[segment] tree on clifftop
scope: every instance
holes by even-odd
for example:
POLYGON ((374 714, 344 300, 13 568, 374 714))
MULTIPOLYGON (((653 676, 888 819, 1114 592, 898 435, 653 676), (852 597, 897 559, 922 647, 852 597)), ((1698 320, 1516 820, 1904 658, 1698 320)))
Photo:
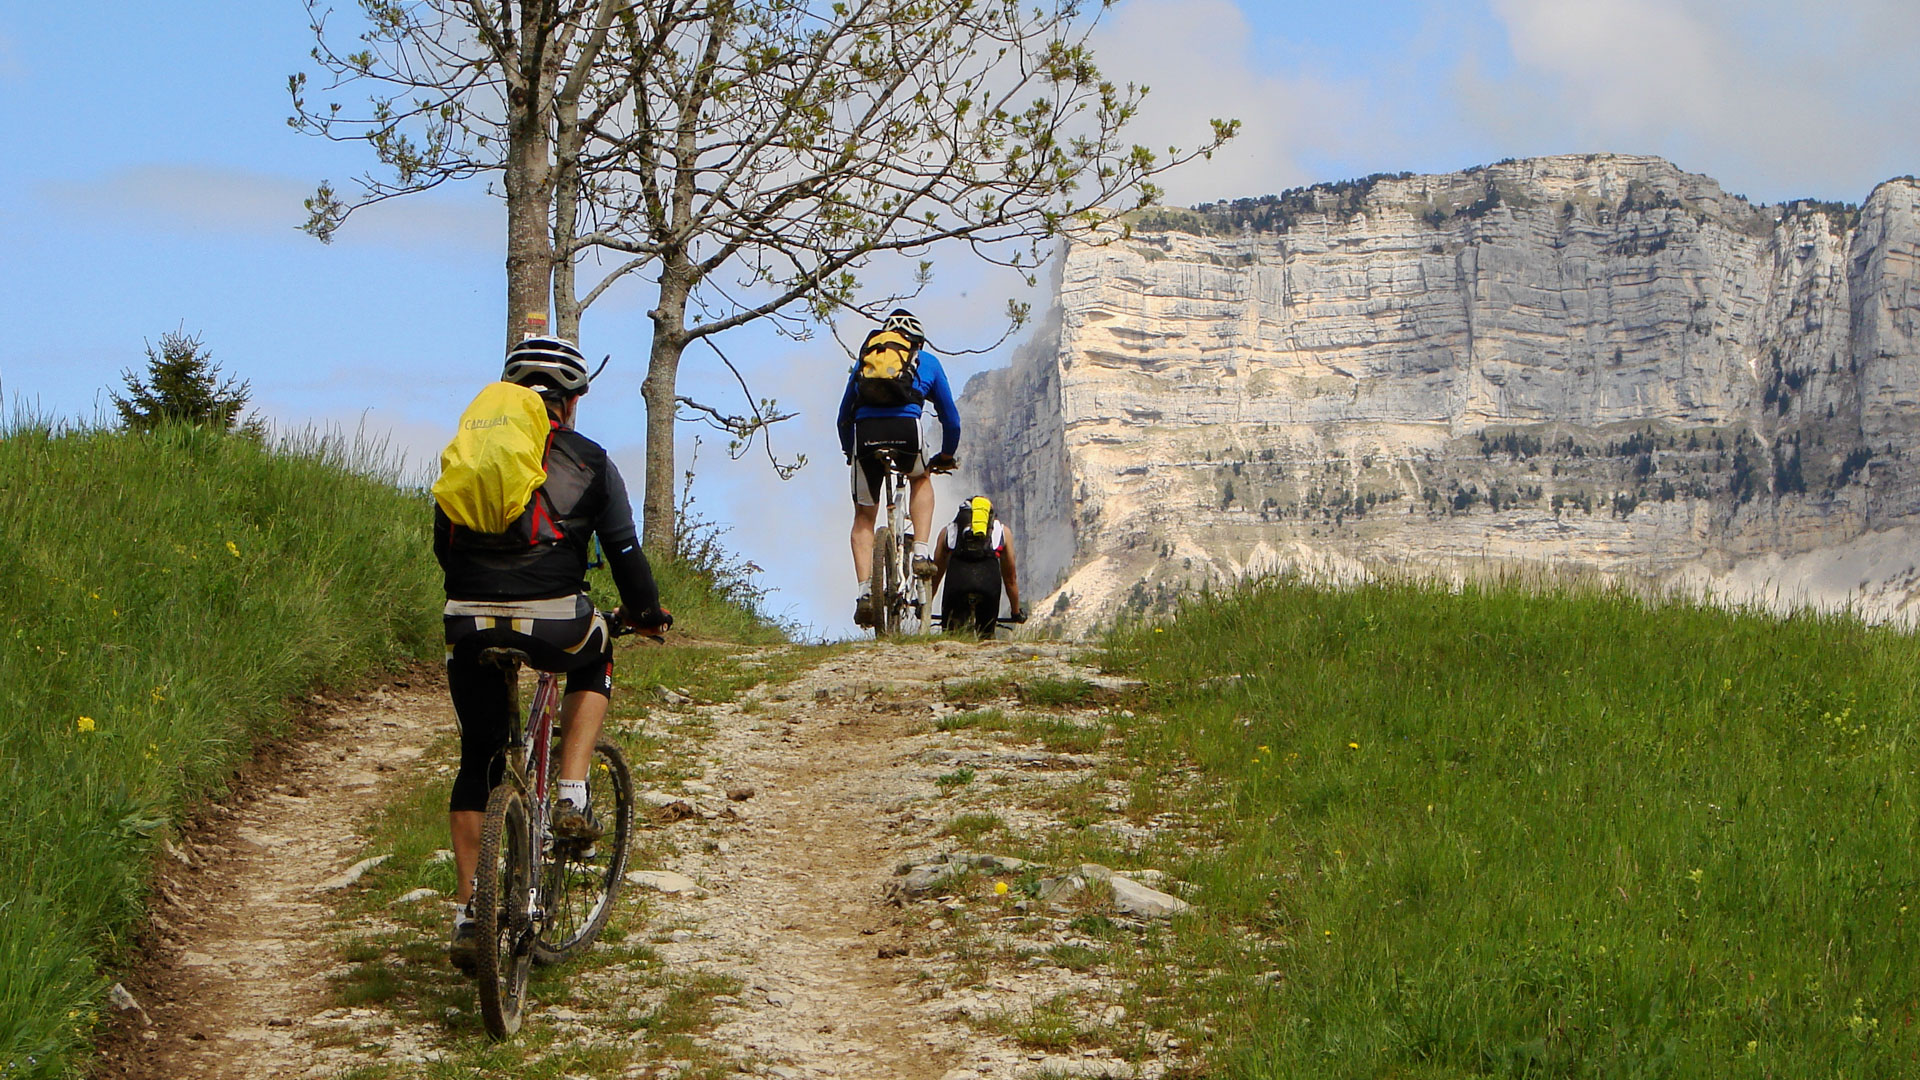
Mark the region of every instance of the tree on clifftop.
MULTIPOLYGON (((1085 42, 1105 4, 1085 0, 773 0, 547 0, 532 3, 360 0, 374 27, 366 53, 326 52, 324 19, 316 16, 317 58, 343 82, 370 77, 399 92, 375 101, 358 130, 395 178, 367 181, 362 204, 492 170, 507 173, 509 328, 538 294, 531 284, 544 266, 560 332, 576 331, 578 312, 626 274, 651 282, 644 526, 649 547, 674 545, 674 424, 686 404, 748 439, 769 420, 765 402, 734 418, 677 394, 678 369, 687 346, 764 317, 795 339, 842 313, 879 314, 903 297, 868 295, 859 274, 886 253, 920 260, 912 292, 930 279, 926 250, 947 240, 967 243, 975 254, 1027 274, 1055 238, 1095 230, 1118 214, 1155 201, 1157 173, 1220 145, 1236 125, 1217 120, 1198 149, 1161 156, 1120 138, 1145 89, 1104 80, 1085 42), (600 282, 575 301, 574 267, 593 252, 620 256, 600 282)), ((296 123, 335 138, 348 131, 335 110, 308 110, 295 76, 296 123)), ((325 188, 312 204, 315 231, 324 235, 352 210, 325 188)))

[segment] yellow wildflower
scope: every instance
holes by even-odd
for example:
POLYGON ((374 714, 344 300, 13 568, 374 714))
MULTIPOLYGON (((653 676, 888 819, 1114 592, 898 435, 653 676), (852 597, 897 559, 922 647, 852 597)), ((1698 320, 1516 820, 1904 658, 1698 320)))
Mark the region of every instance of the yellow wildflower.
POLYGON ((1348 744, 1348 748, 1354 750, 1360 749, 1360 744, 1355 741, 1350 741, 1348 744))
POLYGON ((82 715, 78 717, 76 725, 79 732, 84 733, 90 733, 94 731, 96 726, 94 718, 82 715))
POLYGON ((1004 896, 1008 894, 1009 890, 1008 884, 1004 881, 996 881, 994 885, 994 891, 996 896, 1004 896))
POLYGON ((240 558, 240 552, 236 544, 230 540, 225 543, 226 550, 234 557, 240 558))

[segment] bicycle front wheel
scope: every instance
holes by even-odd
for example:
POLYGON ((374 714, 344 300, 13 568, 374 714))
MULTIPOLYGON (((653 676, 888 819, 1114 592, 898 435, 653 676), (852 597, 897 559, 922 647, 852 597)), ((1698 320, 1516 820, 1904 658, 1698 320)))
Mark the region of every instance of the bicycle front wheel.
MULTIPOLYGON (((610 916, 625 872, 630 844, 635 800, 631 772, 618 746, 604 738, 596 744, 589 774, 589 801, 593 819, 603 827, 603 835, 597 841, 557 840, 542 870, 542 895, 545 920, 533 944, 533 960, 543 965, 557 963, 589 945, 600 933, 610 916)), ((557 775, 559 751, 556 745, 553 757, 557 775)))
POLYGON ((870 581, 870 591, 873 621, 876 637, 886 636, 898 629, 893 602, 893 594, 899 584, 894 578, 894 537, 890 527, 882 526, 875 530, 870 581))
POLYGON ((472 910, 483 944, 476 968, 477 994, 485 1027, 494 1039, 507 1039, 520 1028, 531 959, 533 937, 528 906, 532 887, 532 852, 529 805, 518 785, 511 778, 492 789, 484 820, 472 910))

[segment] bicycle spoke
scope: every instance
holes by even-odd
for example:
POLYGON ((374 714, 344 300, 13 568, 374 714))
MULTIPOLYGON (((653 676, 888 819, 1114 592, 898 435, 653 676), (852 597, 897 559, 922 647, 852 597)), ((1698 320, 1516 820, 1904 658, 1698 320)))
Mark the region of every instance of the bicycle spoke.
POLYGON ((578 840, 556 840, 542 871, 543 901, 546 919, 532 950, 536 961, 543 964, 558 962, 594 941, 605 925, 622 882, 631 836, 634 799, 630 770, 617 746, 605 739, 596 745, 589 780, 589 802, 593 817, 603 829, 603 836, 589 844, 578 840))

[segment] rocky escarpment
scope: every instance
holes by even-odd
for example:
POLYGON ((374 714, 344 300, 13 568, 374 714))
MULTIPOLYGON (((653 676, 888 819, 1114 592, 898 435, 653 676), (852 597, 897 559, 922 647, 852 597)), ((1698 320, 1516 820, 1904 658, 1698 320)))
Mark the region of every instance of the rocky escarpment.
POLYGON ((1920 421, 1920 185, 1910 178, 1882 183, 1861 207, 1812 203, 1759 207, 1655 158, 1593 155, 1515 161, 1450 175, 1384 177, 1136 218, 1129 233, 1071 246, 1059 262, 1057 307, 1009 368, 977 376, 962 395, 973 484, 997 494, 1022 543, 1027 589, 1043 611, 1083 622, 1124 608, 1151 609, 1193 584, 1297 565, 1342 574, 1396 567, 1424 571, 1515 561, 1822 603, 1850 599, 1886 616, 1904 611, 1920 550, 1920 478, 1911 455, 1920 421))

